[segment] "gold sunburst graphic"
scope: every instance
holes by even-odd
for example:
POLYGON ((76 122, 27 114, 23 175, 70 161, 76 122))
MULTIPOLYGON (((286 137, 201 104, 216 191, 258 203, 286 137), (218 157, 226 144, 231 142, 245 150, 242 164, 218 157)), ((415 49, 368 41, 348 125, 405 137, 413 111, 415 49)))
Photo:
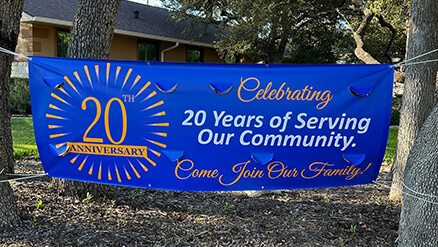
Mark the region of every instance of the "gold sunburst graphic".
POLYGON ((164 141, 167 136, 166 128, 170 125, 165 119, 166 113, 164 109, 165 101, 157 98, 157 93, 149 80, 145 80, 141 75, 136 75, 134 69, 119 66, 113 67, 108 62, 105 67, 98 64, 92 66, 84 65, 82 70, 75 71, 70 75, 64 76, 64 83, 51 93, 46 114, 50 141, 57 149, 65 149, 64 157, 69 160, 69 164, 77 167, 77 171, 87 174, 97 181, 121 183, 126 180, 139 179, 154 166, 158 165, 156 159, 161 156, 160 150, 167 147, 164 141), (114 140, 109 115, 118 103, 118 111, 121 115, 121 135, 120 140, 114 140), (143 123, 128 127, 127 117, 135 118, 141 116, 148 120, 143 123), (77 119, 84 116, 84 112, 92 109, 94 111, 91 118, 77 119), (77 127, 79 121, 84 121, 88 124, 86 129, 77 127), (104 95, 105 99, 101 99, 96 95, 104 95), (146 128, 152 131, 142 131, 146 128), (135 107, 130 106, 135 103, 135 107), (125 106, 129 103, 129 107, 125 106))

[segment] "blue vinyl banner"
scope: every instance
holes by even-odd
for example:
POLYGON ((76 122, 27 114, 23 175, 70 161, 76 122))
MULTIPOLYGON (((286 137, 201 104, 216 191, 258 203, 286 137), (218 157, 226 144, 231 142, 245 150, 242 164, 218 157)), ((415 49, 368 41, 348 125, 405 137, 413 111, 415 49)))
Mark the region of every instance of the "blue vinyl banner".
POLYGON ((43 167, 49 176, 82 181, 146 188, 187 191, 222 191, 290 189, 354 185, 369 183, 377 177, 385 150, 388 134, 392 100, 393 68, 387 65, 267 65, 164 63, 33 57, 29 63, 31 99, 36 140, 43 167))

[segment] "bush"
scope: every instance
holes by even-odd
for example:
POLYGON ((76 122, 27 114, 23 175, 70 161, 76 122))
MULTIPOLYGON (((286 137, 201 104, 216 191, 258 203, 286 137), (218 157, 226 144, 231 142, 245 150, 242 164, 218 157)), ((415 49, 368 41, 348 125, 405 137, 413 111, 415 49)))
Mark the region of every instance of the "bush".
POLYGON ((390 125, 393 126, 398 126, 400 121, 400 111, 396 109, 393 109, 391 113, 390 125))
POLYGON ((31 114, 31 105, 30 98, 29 83, 28 79, 24 78, 11 78, 10 83, 10 105, 11 113, 14 114, 31 114))

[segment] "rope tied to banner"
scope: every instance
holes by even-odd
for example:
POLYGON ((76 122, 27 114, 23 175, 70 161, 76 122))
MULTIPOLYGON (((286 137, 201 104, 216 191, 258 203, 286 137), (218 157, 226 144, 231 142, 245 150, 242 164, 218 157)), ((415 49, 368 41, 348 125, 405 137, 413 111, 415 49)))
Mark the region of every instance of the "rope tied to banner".
MULTIPOLYGON (((391 69, 393 67, 398 67, 411 65, 422 64, 426 63, 437 62, 438 60, 438 59, 435 59, 422 61, 410 63, 407 62, 409 62, 436 52, 438 52, 438 49, 435 49, 430 51, 419 55, 409 59, 407 59, 403 61, 393 65, 390 65, 391 69)), ((26 59, 30 61, 33 59, 29 57, 23 55, 9 50, 2 47, 0 47, 0 52, 2 52, 16 56, 18 56, 26 59)))
POLYGON ((434 59, 422 61, 410 63, 407 62, 409 62, 417 59, 428 55, 433 53, 438 52, 438 49, 434 49, 434 50, 429 51, 409 59, 407 59, 403 61, 396 64, 389 66, 392 67, 399 67, 404 65, 404 66, 420 64, 429 63, 438 61, 438 59, 434 59))
POLYGON ((10 179, 0 180, 0 183, 4 183, 7 182, 23 180, 36 178, 46 176, 49 174, 47 173, 44 173, 40 174, 5 174, 9 176, 15 175, 16 176, 20 176, 22 177, 14 178, 10 179))
POLYGON ((31 61, 32 59, 28 57, 12 51, 6 49, 2 47, 0 47, 0 52, 2 52, 12 55, 21 57, 31 61))
MULTIPOLYGON (((385 188, 392 189, 402 194, 431 204, 438 205, 438 202, 431 201, 421 197, 420 196, 435 198, 438 198, 438 196, 434 195, 427 194, 419 192, 416 191, 410 188, 404 183, 403 184, 404 188, 405 188, 413 193, 410 193, 396 189, 390 187, 380 182, 383 182, 381 181, 377 182, 378 181, 371 181, 375 184, 381 186, 385 188)), ((30 179, 46 176, 49 174, 47 173, 44 173, 40 174, 31 174, 33 175, 27 174, 5 174, 8 175, 22 176, 22 177, 10 179, 2 180, 0 180, 0 183, 15 181, 30 179)), ((383 181, 384 182, 392 182, 390 181, 383 181)), ((4 168, 0 173, 4 171, 4 168)))
POLYGON ((404 188, 405 188, 411 192, 413 193, 411 193, 393 188, 390 186, 386 185, 380 182, 392 182, 390 181, 382 181, 376 182, 378 181, 372 181, 374 184, 393 190, 398 192, 402 194, 403 195, 409 196, 411 197, 431 204, 438 205, 438 202, 436 202, 423 198, 424 197, 437 198, 438 198, 438 196, 427 194, 422 193, 414 190, 410 188, 404 183, 403 184, 404 188), (424 196, 423 197, 419 197, 422 196, 424 196))
MULTIPOLYGON (((433 50, 414 57, 401 62, 389 67, 398 67, 404 65, 404 66, 423 63, 428 63, 438 61, 438 59, 428 60, 409 63, 409 62, 420 58, 436 52, 438 51, 438 49, 433 50)), ((429 195, 417 192, 409 188, 404 184, 403 184, 407 190, 411 192, 406 192, 395 190, 401 193, 433 204, 438 204, 437 202, 430 201, 424 198, 425 197, 438 198, 437 196, 429 195)), ((46 173, 42 174, 38 174, 26 175, 22 177, 18 178, 14 178, 0 181, 1 182, 5 182, 21 180, 34 178, 49 175, 46 173)), ((2 52, 27 59, 28 61, 32 59, 28 57, 11 51, 4 48, 0 47, 0 52, 2 52)), ((390 188, 391 187, 379 183, 373 180, 373 183, 386 187, 390 188)), ((10 176, 14 175, 17 176, 16 174, 9 174, 10 176)), ((0 173, 3 174, 4 168, 0 173)))

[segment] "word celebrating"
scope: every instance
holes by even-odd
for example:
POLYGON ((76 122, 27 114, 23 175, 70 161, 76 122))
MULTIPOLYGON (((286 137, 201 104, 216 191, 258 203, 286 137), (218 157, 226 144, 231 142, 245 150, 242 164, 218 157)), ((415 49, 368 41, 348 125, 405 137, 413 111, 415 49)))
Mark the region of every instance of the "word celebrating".
POLYGON ((79 143, 67 143, 68 148, 68 152, 73 153, 85 154, 102 155, 116 156, 131 157, 147 157, 147 147, 139 146, 135 146, 113 145, 101 144, 79 143))
POLYGON ((329 102, 333 99, 333 96, 329 90, 323 91, 313 90, 313 87, 307 85, 302 89, 293 90, 288 87, 285 88, 286 82, 282 83, 278 89, 271 89, 273 84, 270 81, 265 88, 260 88, 260 80, 254 77, 251 77, 246 79, 241 78, 241 82, 237 92, 239 99, 244 102, 250 102, 254 100, 273 100, 304 101, 315 101, 319 102, 316 107, 318 110, 325 108, 329 102), (244 92, 255 92, 249 97, 243 96, 244 92), (257 84, 252 87, 247 84, 257 84))
MULTIPOLYGON (((199 131, 197 139, 198 143, 202 145, 230 145, 235 139, 242 146, 266 146, 289 147, 317 147, 328 148, 332 147, 339 148, 343 151, 350 147, 354 147, 357 145, 353 142, 355 135, 345 135, 335 131, 353 131, 361 135, 367 133, 371 122, 371 118, 363 118, 347 117, 346 112, 337 117, 309 117, 307 113, 299 113, 294 120, 292 117, 293 112, 286 112, 284 116, 274 116, 270 118, 268 124, 270 129, 264 133, 257 133, 258 129, 262 128, 265 124, 264 120, 265 116, 259 115, 235 115, 227 114, 226 111, 214 111, 212 113, 214 120, 212 127, 221 127, 241 129, 242 128, 249 128, 237 131, 232 131, 225 133, 218 133, 209 128, 206 128, 199 131), (318 131, 319 130, 333 130, 326 134, 287 134, 286 130, 291 126, 297 132, 304 130, 318 131)), ((207 112, 203 110, 195 112, 187 109, 184 113, 189 115, 182 123, 183 126, 196 126, 201 127, 208 121, 207 112)))

